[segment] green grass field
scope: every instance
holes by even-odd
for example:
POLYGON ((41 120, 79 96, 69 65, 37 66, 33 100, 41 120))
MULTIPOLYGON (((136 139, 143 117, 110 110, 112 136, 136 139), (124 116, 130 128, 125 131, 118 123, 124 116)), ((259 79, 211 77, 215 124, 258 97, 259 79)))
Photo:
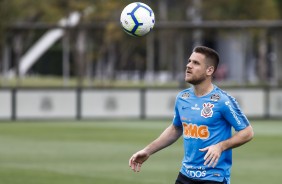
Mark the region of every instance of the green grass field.
MULTIPOLYGON (((180 167, 182 156, 182 140, 154 155, 144 164, 141 173, 133 173, 128 166, 128 159, 134 152, 142 148, 156 137, 169 125, 170 121, 122 121, 81 122, 4 122, 0 123, 0 184, 118 184, 173 184, 180 167)), ((280 176, 282 169, 282 121, 253 121, 253 125, 255 132, 255 137, 251 142, 244 146, 234 150, 234 161, 231 180, 233 184, 251 184, 266 183, 281 184, 280 176)))

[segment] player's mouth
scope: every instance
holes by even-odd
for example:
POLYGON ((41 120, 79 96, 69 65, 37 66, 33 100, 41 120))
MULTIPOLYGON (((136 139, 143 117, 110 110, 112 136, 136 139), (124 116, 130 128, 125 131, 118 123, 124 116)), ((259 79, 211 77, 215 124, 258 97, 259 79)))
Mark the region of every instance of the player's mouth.
POLYGON ((186 75, 191 74, 193 73, 189 70, 186 70, 186 75))
POLYGON ((190 78, 192 76, 192 72, 187 70, 186 69, 185 78, 190 78))

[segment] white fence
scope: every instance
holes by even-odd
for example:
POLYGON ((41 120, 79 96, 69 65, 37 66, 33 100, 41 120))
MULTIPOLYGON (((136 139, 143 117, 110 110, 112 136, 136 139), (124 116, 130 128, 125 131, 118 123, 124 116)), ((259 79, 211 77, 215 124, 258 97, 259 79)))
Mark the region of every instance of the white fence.
MULTIPOLYGON (((172 118, 175 98, 180 90, 164 89, 78 89, 74 88, 66 89, 44 89, 40 88, 28 89, 23 89, 0 89, 0 120, 23 120, 68 119, 74 120, 79 119, 108 119, 131 118, 141 119, 162 118, 172 118)), ((282 118, 282 89, 278 88, 273 89, 263 88, 249 89, 241 88, 224 89, 237 99, 244 113, 250 118, 282 118)))

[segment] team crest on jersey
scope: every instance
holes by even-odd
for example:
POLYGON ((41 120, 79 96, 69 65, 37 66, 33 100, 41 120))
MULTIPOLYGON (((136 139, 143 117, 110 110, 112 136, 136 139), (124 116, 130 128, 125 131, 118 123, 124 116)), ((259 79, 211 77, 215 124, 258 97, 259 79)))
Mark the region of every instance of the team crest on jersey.
POLYGON ((190 97, 190 94, 188 93, 183 93, 181 96, 182 99, 186 99, 190 97))
POLYGON ((203 108, 201 112, 201 116, 205 118, 212 117, 213 113, 212 107, 213 109, 214 105, 210 103, 204 103, 203 106, 203 108))
POLYGON ((221 98, 220 97, 218 93, 214 94, 212 94, 210 99, 212 100, 210 101, 217 101, 221 98))

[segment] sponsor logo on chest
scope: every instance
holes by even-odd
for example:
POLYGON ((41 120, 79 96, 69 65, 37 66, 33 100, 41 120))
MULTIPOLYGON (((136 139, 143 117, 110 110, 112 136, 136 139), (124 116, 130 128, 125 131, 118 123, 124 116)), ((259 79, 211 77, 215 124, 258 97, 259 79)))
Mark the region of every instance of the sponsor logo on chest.
POLYGON ((198 104, 196 104, 190 108, 193 110, 200 110, 200 106, 199 108, 198 104))

